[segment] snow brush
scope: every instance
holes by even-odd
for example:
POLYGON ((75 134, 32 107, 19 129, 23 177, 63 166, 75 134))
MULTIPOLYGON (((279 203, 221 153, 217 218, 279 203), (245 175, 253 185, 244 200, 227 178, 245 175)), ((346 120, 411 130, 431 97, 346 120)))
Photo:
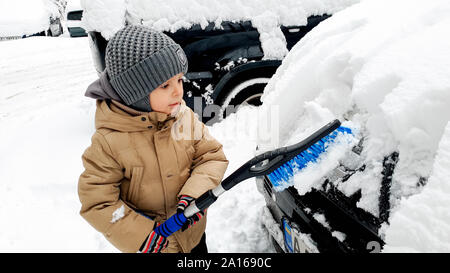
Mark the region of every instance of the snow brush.
POLYGON ((280 187, 289 182, 296 172, 306 167, 307 164, 316 162, 320 155, 325 152, 328 146, 334 142, 339 133, 352 134, 351 129, 341 126, 340 120, 334 120, 321 128, 305 139, 295 144, 266 152, 255 157, 248 161, 226 178, 215 188, 206 192, 194 201, 181 213, 177 213, 172 216, 162 224, 155 228, 156 233, 167 238, 172 234, 181 228, 188 218, 200 211, 203 211, 216 201, 219 196, 241 182, 251 177, 267 175, 274 187, 280 187))

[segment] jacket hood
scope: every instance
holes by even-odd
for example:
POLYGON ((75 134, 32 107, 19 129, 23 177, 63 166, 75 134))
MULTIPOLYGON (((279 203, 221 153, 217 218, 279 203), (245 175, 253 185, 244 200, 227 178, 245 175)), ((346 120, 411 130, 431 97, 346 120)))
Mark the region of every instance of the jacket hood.
POLYGON ((105 100, 106 99, 110 99, 115 100, 122 103, 121 99, 109 82, 108 74, 107 74, 105 69, 100 75, 99 79, 98 79, 89 85, 85 93, 85 96, 88 97, 95 99, 105 100))
POLYGON ((170 125, 181 117, 188 109, 183 99, 177 112, 173 115, 163 113, 154 111, 150 112, 140 112, 129 107, 115 100, 97 100, 97 106, 95 120, 95 125, 96 129, 104 128, 124 132, 133 132, 148 131, 151 126, 159 130, 165 125, 170 125))
POLYGON ((95 120, 95 125, 96 129, 105 128, 123 132, 136 132, 149 130, 149 126, 159 129, 165 124, 171 120, 175 121, 180 116, 186 111, 187 107, 184 100, 182 100, 178 111, 173 115, 158 112, 154 111, 150 112, 141 112, 125 105, 109 82, 108 76, 105 69, 100 75, 99 79, 90 84, 85 92, 85 96, 97 100, 97 106, 95 120))

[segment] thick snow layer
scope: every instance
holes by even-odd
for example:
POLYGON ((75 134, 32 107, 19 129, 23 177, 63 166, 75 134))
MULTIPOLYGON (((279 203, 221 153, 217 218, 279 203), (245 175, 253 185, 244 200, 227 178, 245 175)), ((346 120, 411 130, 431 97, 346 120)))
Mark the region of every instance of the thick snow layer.
POLYGON ((82 8, 80 0, 69 0, 67 1, 66 12, 74 11, 81 10, 82 10, 82 8))
POLYGON ((151 1, 141 0, 88 0, 83 0, 82 4, 86 12, 83 18, 84 27, 87 31, 96 30, 101 32, 104 37, 108 39, 127 22, 134 24, 144 24, 157 30, 174 32, 182 28, 188 28, 194 24, 199 24, 204 28, 210 23, 215 23, 219 28, 222 21, 239 21, 250 20, 259 32, 263 51, 266 59, 282 59, 288 52, 284 36, 279 25, 306 25, 308 17, 312 15, 332 14, 359 1, 357 0, 288 0, 244 0, 225 1, 221 0, 197 0, 193 1, 173 0, 155 0, 151 1))
POLYGON ((439 144, 437 155, 434 162, 432 170, 432 174, 427 185, 422 192, 407 199, 403 198, 400 203, 399 208, 391 217, 391 225, 386 234, 386 244, 384 248, 384 252, 450 252, 450 185, 449 181, 450 175, 450 121, 446 127, 444 134, 439 144))
POLYGON ((50 0, 0 0, 0 37, 15 36, 31 35, 48 29, 50 24, 50 17, 56 17, 58 13, 58 9, 56 5, 52 4, 50 0))
POLYGON ((90 0, 80 0, 81 5, 83 9, 82 26, 87 32, 92 31, 97 31, 101 33, 103 37, 107 39, 111 38, 115 33, 125 25, 125 20, 126 4, 124 0, 110 0, 106 1, 90 0))
MULTIPOLYGON (((339 188, 348 196, 360 189, 363 194, 358 206, 377 216, 382 164, 384 158, 394 152, 399 152, 399 160, 393 175, 391 205, 396 210, 401 199, 405 199, 426 189, 429 185, 422 186, 424 181, 440 180, 442 184, 448 184, 450 180, 449 174, 437 166, 436 154, 445 153, 439 144, 450 117, 450 38, 446 34, 450 26, 450 2, 445 0, 425 1, 415 0, 377 1, 367 0, 335 14, 310 32, 291 50, 264 91, 262 111, 269 111, 275 106, 279 111, 279 144, 272 141, 258 141, 261 152, 277 147, 298 142, 334 118, 350 122, 359 129, 358 138, 364 137, 364 147, 361 156, 366 166, 365 171, 353 175, 347 182, 339 184, 339 188)), ((448 224, 436 218, 440 212, 421 214, 423 219, 414 218, 412 211, 406 209, 398 217, 410 217, 414 220, 444 225, 436 227, 435 233, 450 232, 448 224)), ((440 205, 427 202, 419 205, 430 211, 440 210, 440 205)), ((449 236, 440 236, 442 246, 436 248, 428 246, 437 251, 450 242, 449 236)), ((440 194, 443 199, 450 198, 450 190, 445 186, 440 194)), ((304 182, 316 186, 307 177, 303 177, 304 182)), ((301 193, 308 192, 304 187, 299 187, 301 193)))

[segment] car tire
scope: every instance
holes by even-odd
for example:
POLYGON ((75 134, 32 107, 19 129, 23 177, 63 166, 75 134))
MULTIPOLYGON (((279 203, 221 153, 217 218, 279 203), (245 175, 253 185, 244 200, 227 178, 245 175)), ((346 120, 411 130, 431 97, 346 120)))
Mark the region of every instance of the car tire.
POLYGON ((227 94, 224 98, 221 103, 221 109, 220 118, 223 119, 231 114, 236 112, 240 107, 248 105, 259 106, 262 104, 261 99, 264 89, 270 79, 266 77, 261 77, 257 78, 253 78, 244 80, 230 88, 227 94))

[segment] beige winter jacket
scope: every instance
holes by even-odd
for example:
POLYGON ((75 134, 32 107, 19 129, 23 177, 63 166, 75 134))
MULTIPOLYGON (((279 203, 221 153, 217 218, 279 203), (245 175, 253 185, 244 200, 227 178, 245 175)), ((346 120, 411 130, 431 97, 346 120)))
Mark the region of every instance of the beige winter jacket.
MULTIPOLYGON (((156 222, 162 222, 175 213, 179 195, 188 195, 195 198, 218 185, 222 179, 228 164, 220 143, 211 136, 205 126, 183 101, 175 117, 157 112, 144 113, 135 111, 113 100, 98 100, 95 120, 96 130, 92 138, 92 145, 85 150, 82 159, 85 170, 79 178, 78 191, 82 206, 80 213, 94 228, 103 234, 115 247, 124 252, 137 252, 156 222), (154 219, 153 221, 135 212, 139 211, 154 219)), ((198 223, 183 232, 179 231, 168 237, 169 245, 165 252, 188 252, 199 243, 206 226, 206 215, 198 223)))

